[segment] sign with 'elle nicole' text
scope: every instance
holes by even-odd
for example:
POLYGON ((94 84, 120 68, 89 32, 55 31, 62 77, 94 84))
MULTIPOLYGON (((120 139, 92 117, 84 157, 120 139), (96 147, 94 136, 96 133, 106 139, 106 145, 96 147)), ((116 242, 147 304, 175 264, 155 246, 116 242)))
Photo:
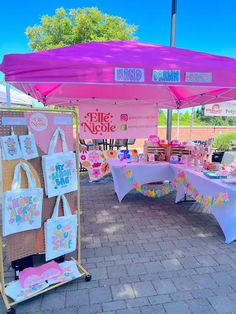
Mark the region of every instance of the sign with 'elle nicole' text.
POLYGON ((135 138, 143 138, 147 137, 151 134, 156 134, 157 124, 157 114, 156 105, 150 105, 136 104, 127 106, 126 102, 123 104, 105 104, 99 105, 98 103, 94 109, 94 104, 80 105, 80 137, 84 139, 112 139, 116 138, 120 139, 135 138))

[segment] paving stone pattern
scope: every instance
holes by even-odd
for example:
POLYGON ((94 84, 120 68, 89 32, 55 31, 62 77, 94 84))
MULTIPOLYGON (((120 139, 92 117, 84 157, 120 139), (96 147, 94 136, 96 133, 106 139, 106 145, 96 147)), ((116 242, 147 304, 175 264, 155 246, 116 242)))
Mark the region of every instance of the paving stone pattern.
MULTIPOLYGON (((82 265, 90 271, 93 277, 91 283, 80 280, 70 283, 38 297, 22 303, 15 307, 17 314, 86 314, 93 313, 136 314, 165 313, 169 314, 200 313, 236 313, 236 242, 229 245, 225 244, 223 234, 216 221, 209 213, 193 210, 190 204, 174 204, 174 194, 166 196, 161 199, 153 199, 147 198, 133 191, 128 194, 120 204, 114 192, 112 182, 110 178, 97 183, 89 183, 86 178, 81 180, 81 245, 82 265)), ((6 313, 1 299, 0 304, 0 313, 6 313)), ((5 269, 9 272, 7 264, 5 269)))

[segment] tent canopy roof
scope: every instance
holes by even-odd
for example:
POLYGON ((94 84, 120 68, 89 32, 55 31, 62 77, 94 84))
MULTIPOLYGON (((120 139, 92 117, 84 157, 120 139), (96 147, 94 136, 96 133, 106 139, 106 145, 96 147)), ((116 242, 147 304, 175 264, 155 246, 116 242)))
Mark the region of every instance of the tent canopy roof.
POLYGON ((93 42, 43 51, 24 54, 11 54, 5 56, 0 68, 5 74, 5 80, 11 83, 26 93, 47 104, 61 104, 65 105, 78 104, 85 104, 89 102, 114 102, 134 104, 139 101, 144 104, 157 103, 160 108, 184 108, 213 102, 226 101, 236 98, 236 59, 176 48, 133 41, 113 41, 109 42, 93 42))

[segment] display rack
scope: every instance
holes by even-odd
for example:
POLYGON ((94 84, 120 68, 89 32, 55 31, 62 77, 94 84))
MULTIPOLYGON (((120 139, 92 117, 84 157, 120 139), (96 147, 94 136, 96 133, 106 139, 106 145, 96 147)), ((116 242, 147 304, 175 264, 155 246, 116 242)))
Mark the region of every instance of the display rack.
POLYGON ((148 154, 154 154, 156 160, 159 160, 161 155, 164 154, 166 157, 165 161, 166 159, 167 161, 167 147, 154 145, 147 142, 145 142, 144 145, 144 150, 143 148, 144 156, 144 161, 147 162, 148 160, 148 154))
MULTIPOLYGON (((14 116, 28 114, 26 113, 39 112, 45 114, 67 114, 72 116, 72 119, 75 130, 74 134, 75 138, 75 147, 77 163, 78 188, 77 192, 74 192, 76 197, 76 204, 74 212, 78 213, 77 214, 78 227, 77 242, 77 258, 75 259, 72 256, 71 259, 76 260, 76 262, 78 269, 85 281, 91 281, 91 276, 87 270, 81 265, 80 242, 80 179, 80 175, 79 168, 80 170, 79 155, 79 115, 78 108, 71 109, 67 110, 53 109, 44 109, 22 108, 8 108, 4 107, 0 109, 2 116, 14 116)), ((6 286, 9 284, 5 282, 4 263, 3 249, 2 228, 2 224, 0 230, 0 290, 5 306, 7 310, 7 313, 14 314, 15 312, 14 306, 19 303, 20 303, 51 290, 62 285, 66 284, 73 280, 68 280, 64 282, 55 283, 44 289, 20 301, 14 301, 6 295, 5 290, 6 286)), ((0 127, 1 135, 3 135, 5 126, 1 122, 0 127)), ((4 240, 4 245, 11 243, 4 240)), ((40 254, 40 250, 33 253, 36 254, 40 254)), ((4 175, 2 179, 3 187, 4 185, 4 175)), ((40 182, 43 182, 42 177, 40 182)), ((23 255, 27 256, 25 252, 23 255)), ((16 131, 15 134, 18 135, 16 131)))
POLYGON ((148 159, 148 154, 153 154, 155 155, 155 159, 156 161, 163 160, 163 158, 161 158, 161 154, 163 157, 163 153, 166 157, 165 161, 169 161, 171 155, 177 155, 181 157, 183 155, 189 155, 191 154, 191 150, 183 146, 161 146, 152 144, 149 142, 145 142, 144 145, 144 159, 147 163, 148 159))
POLYGON ((181 157, 183 155, 189 155, 191 154, 191 150, 185 147, 181 146, 171 146, 173 147, 169 147, 169 152, 168 156, 170 157, 170 155, 177 155, 181 157))

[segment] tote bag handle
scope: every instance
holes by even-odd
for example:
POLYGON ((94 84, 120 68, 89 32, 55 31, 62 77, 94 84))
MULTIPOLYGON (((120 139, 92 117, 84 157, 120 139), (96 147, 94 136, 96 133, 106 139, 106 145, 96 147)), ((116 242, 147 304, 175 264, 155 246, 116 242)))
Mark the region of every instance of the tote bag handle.
POLYGON ((20 189, 21 185, 21 167, 25 172, 27 177, 28 183, 28 188, 36 188, 36 182, 34 177, 29 167, 26 163, 22 162, 21 162, 17 164, 14 171, 14 175, 11 188, 12 190, 16 190, 20 189))
POLYGON ((48 155, 51 155, 55 153, 55 150, 59 135, 60 135, 62 142, 63 153, 68 151, 68 147, 66 142, 65 135, 64 131, 60 128, 57 128, 53 135, 49 145, 48 155))
POLYGON ((66 198, 63 193, 63 195, 61 195, 57 196, 56 203, 54 208, 53 213, 51 218, 55 218, 58 217, 59 211, 59 204, 61 199, 62 199, 63 205, 64 216, 70 216, 72 215, 70 207, 68 202, 66 198))

